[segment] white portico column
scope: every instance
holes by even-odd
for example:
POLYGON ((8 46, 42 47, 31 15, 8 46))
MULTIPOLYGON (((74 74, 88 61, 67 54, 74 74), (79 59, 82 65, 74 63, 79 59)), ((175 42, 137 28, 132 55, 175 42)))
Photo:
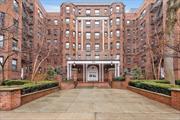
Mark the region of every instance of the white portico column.
POLYGON ((85 70, 86 68, 86 64, 83 64, 83 82, 85 82, 85 78, 86 80, 85 76, 86 78, 86 70, 85 70))
POLYGON ((72 79, 72 64, 69 65, 70 69, 69 67, 70 71, 69 69, 70 75, 70 79, 72 79))
POLYGON ((101 69, 101 64, 99 64, 99 81, 100 83, 102 78, 101 77, 101 73, 102 67, 101 69))
POLYGON ((69 80, 70 79, 69 74, 69 64, 67 62, 67 80, 69 80))
POLYGON ((120 74, 120 64, 118 64, 118 71, 117 75, 119 78, 120 74))
POLYGON ((115 64, 115 77, 117 77, 117 64, 115 64))
POLYGON ((102 64, 102 82, 104 82, 104 64, 102 64))

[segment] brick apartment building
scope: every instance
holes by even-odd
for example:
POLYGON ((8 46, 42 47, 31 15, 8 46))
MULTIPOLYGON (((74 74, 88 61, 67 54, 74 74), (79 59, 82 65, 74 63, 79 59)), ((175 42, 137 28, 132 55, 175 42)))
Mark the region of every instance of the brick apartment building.
POLYGON ((109 79, 106 77, 109 68, 115 68, 115 76, 119 76, 123 69, 123 57, 124 51, 123 53, 124 30, 124 22, 125 16, 124 6, 122 3, 102 4, 87 4, 65 3, 61 5, 61 31, 62 49, 62 67, 65 73, 67 69, 67 79, 72 79, 72 68, 78 68, 78 80, 83 81, 99 81, 104 82, 102 81, 109 79))
MULTIPOLYGON (((51 45, 53 49, 50 55, 38 70, 45 73, 50 66, 61 68, 64 78, 72 79, 74 70, 76 70, 78 80, 86 82, 91 81, 96 81, 103 82, 108 80, 108 75, 112 72, 113 76, 121 76, 126 69, 130 72, 133 68, 137 67, 141 68, 146 78, 152 78, 152 73, 153 75, 150 53, 147 49, 149 44, 155 46, 163 37, 163 33, 166 28, 165 24, 166 18, 166 0, 145 0, 141 7, 133 12, 125 13, 125 5, 120 2, 108 4, 88 3, 63 3, 60 7, 60 12, 52 13, 47 12, 38 0, 0 0, 0 24, 1 28, 0 35, 0 61, 4 61, 7 55, 12 55, 5 66, 5 79, 16 79, 29 77, 32 71, 33 63, 35 62, 38 51, 41 46, 51 45), (11 25, 15 26, 16 30, 12 32, 13 28, 7 31, 3 31, 3 27, 6 28, 11 25)), ((174 59, 174 68, 176 79, 180 79, 180 60, 175 58, 174 59)), ((176 35, 176 41, 180 40, 180 29, 177 24, 175 29, 176 35)), ((179 20, 180 9, 177 14, 179 20)), ((43 54, 47 54, 45 50, 43 54)), ((163 61, 162 63, 162 69, 163 67, 163 61)))

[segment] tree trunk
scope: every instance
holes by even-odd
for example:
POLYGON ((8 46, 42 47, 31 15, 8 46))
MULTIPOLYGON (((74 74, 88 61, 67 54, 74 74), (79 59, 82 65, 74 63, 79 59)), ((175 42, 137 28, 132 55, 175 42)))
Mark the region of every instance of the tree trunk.
MULTIPOLYGON (((173 55, 174 51, 171 49, 167 47, 166 48, 166 55, 164 59, 165 72, 165 76, 166 80, 169 80, 171 84, 174 84, 175 86, 175 82, 174 67, 174 60, 172 56, 170 55, 173 55)), ((166 40, 168 40, 168 44, 170 45, 174 45, 173 36, 173 31, 170 31, 170 32, 166 40)))

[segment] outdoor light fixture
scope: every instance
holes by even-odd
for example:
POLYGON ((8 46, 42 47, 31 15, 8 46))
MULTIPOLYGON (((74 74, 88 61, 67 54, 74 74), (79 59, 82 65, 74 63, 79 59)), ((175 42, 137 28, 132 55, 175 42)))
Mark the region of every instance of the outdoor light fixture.
POLYGON ((75 68, 76 65, 74 61, 73 65, 75 68))
POLYGON ((111 62, 111 66, 113 66, 112 60, 111 62))

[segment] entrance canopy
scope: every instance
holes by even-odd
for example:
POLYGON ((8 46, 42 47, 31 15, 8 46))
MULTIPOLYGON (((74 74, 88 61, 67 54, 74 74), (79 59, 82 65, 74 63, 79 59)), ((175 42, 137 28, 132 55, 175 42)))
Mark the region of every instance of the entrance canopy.
POLYGON ((114 65, 115 67, 115 77, 121 76, 120 75, 120 61, 118 60, 68 60, 67 63, 67 79, 72 79, 72 65, 76 64, 77 65, 83 65, 83 79, 88 78, 86 77, 87 75, 87 67, 90 65, 99 65, 99 74, 100 78, 98 78, 103 80, 104 78, 104 65, 114 65))
POLYGON ((67 64, 120 64, 120 61, 118 60, 111 60, 113 61, 109 60, 69 60, 68 59, 67 64))

